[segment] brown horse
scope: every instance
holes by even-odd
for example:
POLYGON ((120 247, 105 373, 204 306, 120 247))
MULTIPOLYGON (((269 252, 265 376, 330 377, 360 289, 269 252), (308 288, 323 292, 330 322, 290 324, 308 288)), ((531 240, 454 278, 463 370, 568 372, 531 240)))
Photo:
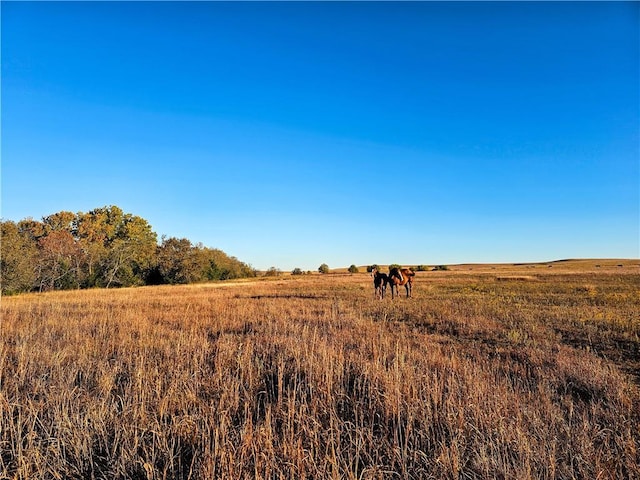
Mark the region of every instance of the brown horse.
POLYGON ((388 281, 391 285, 391 289, 392 299, 394 298, 394 288, 395 290, 395 294, 399 296, 398 286, 405 286, 407 299, 412 296, 412 288, 413 278, 415 274, 412 270, 405 268, 400 269, 398 268, 392 268, 388 276, 388 281))
POLYGON ((374 279, 374 294, 376 298, 380 299, 384 299, 384 294, 386 290, 389 279, 387 274, 380 272, 375 267, 372 271, 374 279))

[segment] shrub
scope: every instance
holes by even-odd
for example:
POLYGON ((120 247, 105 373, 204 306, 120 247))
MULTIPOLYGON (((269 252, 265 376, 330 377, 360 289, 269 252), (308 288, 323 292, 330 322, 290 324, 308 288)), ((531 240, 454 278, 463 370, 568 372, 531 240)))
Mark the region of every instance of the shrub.
POLYGON ((265 272, 265 276, 279 276, 281 272, 280 270, 275 267, 272 266, 265 272))

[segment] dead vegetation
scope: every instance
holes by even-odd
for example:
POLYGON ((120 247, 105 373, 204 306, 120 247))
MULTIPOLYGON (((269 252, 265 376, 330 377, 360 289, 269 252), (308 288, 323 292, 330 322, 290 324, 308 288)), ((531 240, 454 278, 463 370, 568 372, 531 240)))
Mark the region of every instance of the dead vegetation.
POLYGON ((266 479, 489 478, 519 479, 562 478, 640 478, 640 397, 638 390, 640 375, 640 275, 632 268, 594 272, 530 270, 523 266, 498 278, 495 272, 426 272, 418 274, 413 299, 374 301, 370 276, 309 276, 283 281, 243 283, 221 288, 208 285, 63 292, 3 298, 0 352, 0 478, 266 479))

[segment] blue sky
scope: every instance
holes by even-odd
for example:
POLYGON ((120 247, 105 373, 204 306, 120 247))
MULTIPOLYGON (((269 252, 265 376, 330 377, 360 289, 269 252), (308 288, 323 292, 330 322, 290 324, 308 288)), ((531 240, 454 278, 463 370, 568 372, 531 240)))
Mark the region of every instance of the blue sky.
POLYGON ((158 235, 184 237, 224 251, 258 268, 315 269, 323 262, 333 268, 376 263, 422 264, 543 261, 565 258, 640 258, 640 37, 640 3, 636 2, 283 2, 2 2, 2 218, 7 219, 38 218, 61 210, 82 211, 113 204, 148 220, 158 235))

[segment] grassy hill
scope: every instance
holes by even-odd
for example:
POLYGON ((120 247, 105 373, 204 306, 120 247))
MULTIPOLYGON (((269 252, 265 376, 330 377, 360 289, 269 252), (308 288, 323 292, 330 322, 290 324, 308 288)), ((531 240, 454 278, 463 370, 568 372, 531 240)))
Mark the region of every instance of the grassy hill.
MULTIPOLYGON (((477 272, 499 270, 497 271, 510 270, 534 269, 551 268, 562 269, 572 271, 580 271, 601 269, 622 268, 640 268, 640 259, 563 259, 544 262, 514 263, 480 263, 458 264, 446 264, 447 268, 451 271, 475 271, 477 272)), ((331 269, 331 273, 348 273, 348 267, 338 267, 340 268, 331 269)), ((406 267, 416 267, 416 265, 423 265, 428 266, 431 271, 437 264, 425 264, 402 265, 406 267)), ((369 265, 359 265, 359 273, 366 273, 369 265)), ((389 266, 387 265, 379 265, 383 271, 387 271, 389 266)))

